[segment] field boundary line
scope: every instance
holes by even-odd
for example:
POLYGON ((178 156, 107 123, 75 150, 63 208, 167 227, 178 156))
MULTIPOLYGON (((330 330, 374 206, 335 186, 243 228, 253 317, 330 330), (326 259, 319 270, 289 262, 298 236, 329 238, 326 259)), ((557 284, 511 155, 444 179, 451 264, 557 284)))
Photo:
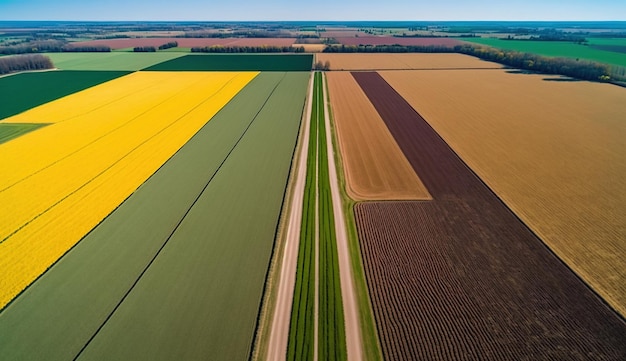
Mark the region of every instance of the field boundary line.
POLYGON ((171 232, 167 237, 161 246, 128 290, 94 333, 73 359, 73 360, 77 360, 80 356, 93 340, 119 308, 141 279, 148 270, 168 243, 172 236, 178 229, 186 217, 208 187, 210 183, 219 172, 222 167, 227 161, 232 153, 236 148, 267 103, 280 83, 279 81, 272 90, 264 102, 255 115, 231 149, 202 189, 171 232))

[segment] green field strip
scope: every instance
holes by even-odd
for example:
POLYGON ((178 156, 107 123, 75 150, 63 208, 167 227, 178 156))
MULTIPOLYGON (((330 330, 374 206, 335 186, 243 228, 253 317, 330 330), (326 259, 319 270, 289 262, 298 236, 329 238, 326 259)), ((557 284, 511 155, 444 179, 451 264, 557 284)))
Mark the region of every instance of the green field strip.
POLYGON ((0 123, 0 144, 4 143, 10 140, 18 137, 40 128, 48 124, 31 124, 9 123, 0 123))
POLYGON ((307 164, 307 173, 298 259, 287 354, 287 360, 314 360, 314 323, 318 322, 318 352, 317 356, 319 360, 347 360, 345 329, 334 218, 330 188, 323 103, 323 93, 321 73, 316 73, 314 80, 314 92, 307 164), (315 254, 315 238, 319 238, 319 309, 316 321, 314 314, 315 254), (319 234, 315 232, 315 223, 319 222, 319 234), (316 198, 318 199, 318 214, 315 208, 316 198))
POLYGON ((166 52, 143 53, 127 52, 116 52, 86 53, 78 52, 72 53, 69 52, 65 53, 47 53, 45 55, 51 58, 56 68, 64 70, 120 71, 136 71, 166 61, 185 55, 184 53, 166 52))
POLYGON ((539 41, 523 40, 506 40, 491 38, 462 38, 461 40, 507 50, 532 53, 549 57, 563 57, 593 61, 620 66, 626 65, 626 54, 608 51, 598 50, 591 47, 570 42, 539 41))
POLYGON ((207 54, 195 53, 176 58, 144 69, 148 71, 310 71, 312 67, 313 58, 312 54, 207 54))
POLYGON ((322 74, 318 72, 316 76, 319 83, 317 89, 318 95, 319 119, 318 186, 320 232, 319 236, 320 252, 320 289, 319 316, 318 320, 319 326, 319 360, 347 360, 347 355, 345 327, 339 270, 337 243, 335 231, 335 219, 333 209, 333 202, 330 187, 329 170, 326 131, 324 111, 324 102, 322 80, 322 74))
POLYGON ((254 79, 183 147, 129 198, 67 254, 0 313, 0 348, 7 359, 22 360, 44 359, 49 360, 70 360, 76 356, 116 307, 154 257, 232 149, 283 75, 263 72, 254 79))
POLYGON ((44 72, 37 72, 17 74, 0 78, 0 119, 15 115, 34 107, 122 76, 128 74, 128 72, 122 71, 103 71, 99 72, 87 71, 48 71, 44 72))
POLYGON ((249 359, 268 270, 303 108, 308 78, 308 73, 287 73, 229 157, 173 234, 165 247, 128 296, 80 356, 79 360, 105 359, 120 360, 166 360, 181 359, 244 360, 249 359))
POLYGON ((316 179, 317 135, 317 124, 318 118, 316 114, 318 109, 314 101, 310 122, 309 141, 307 154, 306 177, 303 200, 302 221, 300 232, 300 242, 296 272, 296 281, 294 289, 294 296, 291 314, 287 355, 287 360, 314 360, 314 326, 315 322, 314 313, 315 289, 315 264, 316 212, 317 183, 316 179))

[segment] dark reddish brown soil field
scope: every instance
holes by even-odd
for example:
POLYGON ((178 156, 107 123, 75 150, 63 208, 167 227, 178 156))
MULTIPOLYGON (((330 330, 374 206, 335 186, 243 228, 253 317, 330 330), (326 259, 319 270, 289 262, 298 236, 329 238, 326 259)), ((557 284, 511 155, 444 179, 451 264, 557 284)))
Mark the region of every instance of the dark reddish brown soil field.
POLYGON ((616 45, 592 45, 588 47, 598 50, 608 51, 612 52, 621 53, 626 53, 626 46, 616 45))
POLYGON ((152 46, 157 47, 166 43, 176 41, 179 47, 187 48, 196 47, 201 47, 218 45, 227 46, 260 46, 264 45, 281 46, 290 46, 295 43, 296 39, 292 38, 124 38, 120 39, 106 39, 72 43, 72 46, 108 46, 112 49, 119 49, 152 46))
POLYGON ((336 38, 342 45, 392 45, 397 44, 406 46, 410 45, 417 46, 448 46, 452 47, 456 45, 460 45, 464 43, 456 39, 446 38, 422 38, 420 37, 410 38, 383 36, 361 36, 357 37, 336 38))
POLYGON ((414 109, 376 73, 360 72, 353 75, 381 116, 409 161, 433 197, 433 201, 360 203, 354 209, 367 279, 385 360, 621 360, 626 359, 626 322, 610 308, 536 237, 465 164, 414 109))

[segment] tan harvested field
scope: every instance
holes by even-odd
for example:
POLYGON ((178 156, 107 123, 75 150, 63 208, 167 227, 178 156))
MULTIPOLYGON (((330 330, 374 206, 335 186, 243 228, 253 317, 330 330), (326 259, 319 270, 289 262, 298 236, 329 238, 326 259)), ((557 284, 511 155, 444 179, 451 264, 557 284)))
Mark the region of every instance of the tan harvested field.
POLYGON ((399 147, 375 109, 349 72, 328 72, 327 76, 330 99, 344 165, 347 192, 354 200, 388 200, 431 199, 430 195, 403 154, 399 147))
POLYGON ((484 71, 421 71, 381 72, 382 76, 411 104, 482 179, 547 245, 622 315, 626 315, 626 182, 626 122, 626 89, 606 84, 569 81, 554 77, 509 73, 503 70, 484 71))
POLYGON ((297 47, 304 47, 306 53, 321 53, 324 49, 326 45, 322 44, 295 44, 292 46, 297 47))
POLYGON ((322 53, 316 55, 316 61, 330 61, 331 70, 389 70, 434 69, 479 69, 488 68, 501 69, 502 65, 481 60, 467 55, 446 53, 442 54, 420 53, 406 53, 394 54, 372 53, 361 53, 357 54, 349 53, 322 53))

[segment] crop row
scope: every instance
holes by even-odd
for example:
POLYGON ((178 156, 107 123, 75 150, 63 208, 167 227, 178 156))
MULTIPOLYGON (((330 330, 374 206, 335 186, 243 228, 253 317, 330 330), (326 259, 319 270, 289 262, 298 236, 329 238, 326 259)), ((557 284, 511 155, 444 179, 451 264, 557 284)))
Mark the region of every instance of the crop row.
POLYGON ((206 74, 199 81, 196 75, 176 78, 169 74, 136 73, 54 102, 4 120, 13 123, 38 119, 53 124, 4 144, 0 150, 3 161, 0 171, 0 201, 4 205, 0 210, 0 267, 4 270, 0 277, 0 307, 7 303, 43 272, 122 202, 192 136, 256 74, 206 74), (122 114, 118 109, 127 109, 122 114))
POLYGON ((95 229, 0 314, 0 347, 9 359, 43 359, 56 360, 79 359, 190 359, 241 360, 249 358, 265 281, 306 91, 307 73, 263 73, 251 82, 165 164, 95 229))
POLYGON ((376 73, 352 73, 383 119, 405 155, 433 197, 433 202, 404 202, 364 203, 356 206, 355 212, 367 278, 385 360, 417 359, 494 359, 620 359, 626 357, 626 347, 623 342, 626 326, 620 318, 569 269, 554 256, 544 245, 465 164, 412 107, 376 73))
POLYGON ((345 332, 334 219, 328 172, 328 160, 324 114, 324 96, 321 73, 315 73, 313 98, 307 164, 307 172, 299 253, 287 355, 288 360, 314 360, 316 347, 318 359, 329 360, 346 360, 345 332), (317 344, 315 346, 315 326, 316 322, 318 331, 317 344), (315 305, 316 297, 319 305, 316 313, 315 305))

